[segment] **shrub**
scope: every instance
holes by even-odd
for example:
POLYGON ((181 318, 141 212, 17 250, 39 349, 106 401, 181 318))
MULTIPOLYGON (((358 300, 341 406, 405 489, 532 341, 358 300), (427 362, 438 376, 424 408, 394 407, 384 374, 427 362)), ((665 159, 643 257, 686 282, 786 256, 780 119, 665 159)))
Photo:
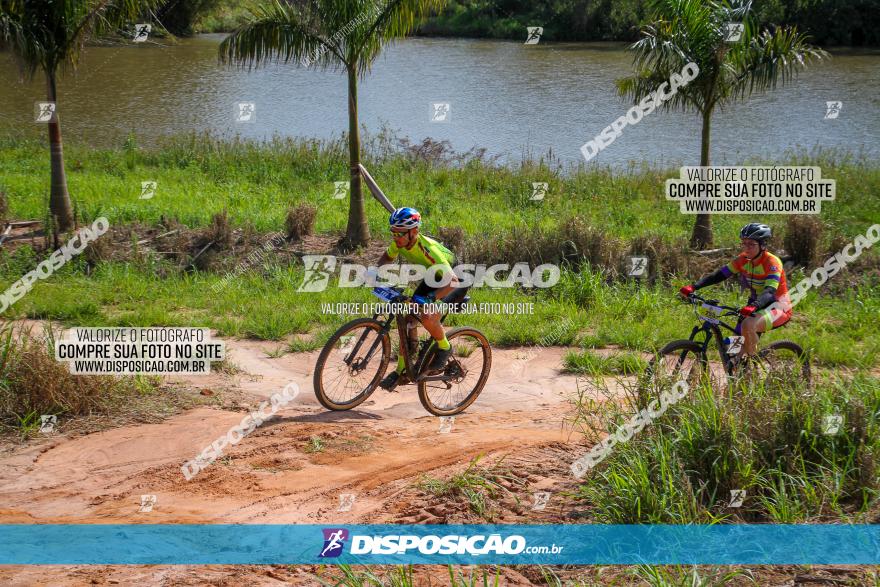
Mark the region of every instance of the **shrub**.
POLYGON ((134 399, 145 391, 144 382, 149 380, 126 377, 75 375, 70 373, 67 363, 57 361, 54 356, 54 334, 48 328, 41 337, 32 336, 30 331, 16 333, 10 323, 0 327, 0 425, 23 428, 40 424, 40 415, 75 416, 89 416, 99 414, 112 414, 117 417, 123 411, 135 409, 138 403, 134 399))
POLYGON ((289 208, 287 214, 285 222, 285 228, 288 239, 295 242, 303 239, 303 237, 313 234, 314 230, 317 213, 317 207, 311 204, 305 203, 301 203, 295 207, 289 208))
MULTIPOLYGON (((580 489, 580 496, 593 504, 596 520, 607 523, 706 523, 735 517, 741 520, 780 523, 808 522, 831 515, 863 521, 875 507, 880 483, 876 459, 880 448, 880 380, 873 376, 841 376, 808 389, 798 382, 735 386, 722 396, 705 384, 691 390, 688 396, 625 443, 616 444, 612 453, 592 471, 580 489), (733 489, 745 490, 747 498, 742 507, 728 507, 733 489), (829 431, 829 416, 839 417, 839 427, 829 431)), ((603 404, 600 413, 606 429, 613 430, 636 410, 603 404)))
POLYGON ((790 216, 788 220, 783 241, 784 249, 794 264, 806 267, 816 266, 819 260, 820 245, 824 227, 823 223, 816 216, 790 216))

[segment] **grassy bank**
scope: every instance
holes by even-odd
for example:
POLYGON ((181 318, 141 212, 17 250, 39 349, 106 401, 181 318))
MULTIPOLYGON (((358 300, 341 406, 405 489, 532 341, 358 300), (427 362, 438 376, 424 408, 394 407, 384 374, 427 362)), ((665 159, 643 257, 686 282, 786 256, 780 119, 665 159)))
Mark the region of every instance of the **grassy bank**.
MULTIPOLYGON (((134 221, 156 223, 163 217, 175 217, 188 226, 207 226, 214 214, 227 209, 233 225, 250 225, 263 232, 281 229, 288 206, 301 202, 311 202, 320 208, 316 228, 319 233, 344 230, 347 218, 348 200, 333 198, 335 181, 348 181, 347 147, 343 141, 309 141, 278 138, 267 143, 202 136, 168 138, 159 149, 139 149, 135 136, 113 150, 98 150, 75 144, 64 145, 70 193, 85 218, 104 214, 117 224, 134 221), (158 182, 154 198, 139 200, 142 181, 158 182)), ((443 144, 406 145, 387 132, 366 139, 364 162, 394 204, 416 206, 423 214, 428 232, 436 233, 441 227, 459 227, 467 234, 490 234, 493 240, 517 228, 530 232, 540 229, 553 233, 564 219, 577 215, 596 228, 622 239, 654 234, 668 241, 684 239, 690 231, 694 218, 679 213, 676 205, 665 200, 662 187, 665 179, 678 176, 678 170, 631 166, 623 170, 589 167, 564 168, 541 161, 526 161, 512 168, 495 165, 476 154, 452 154, 443 144), (532 182, 549 182, 548 194, 542 201, 531 201, 532 182)), ((822 220, 843 235, 855 235, 880 218, 880 165, 836 153, 791 157, 777 164, 821 165, 823 176, 837 180, 837 200, 822 207, 822 220)), ((13 218, 44 218, 49 184, 48 150, 43 140, 0 139, 0 189, 7 193, 13 218)), ((713 218, 718 246, 733 246, 746 216, 718 215, 713 218)), ((372 198, 367 205, 370 229, 385 238, 387 214, 372 198)), ((779 229, 788 217, 776 215, 761 218, 779 229)))
MULTIPOLYGON (((559 284, 547 290, 481 288, 472 292, 474 303, 533 303, 533 314, 482 314, 453 317, 449 323, 481 327, 496 345, 544 344, 595 347, 611 345, 647 352, 670 340, 688 336, 694 317, 676 301, 675 289, 686 281, 733 256, 742 216, 714 216, 718 245, 732 250, 709 260, 687 251, 685 244, 693 221, 662 197, 662 181, 678 171, 635 167, 625 171, 577 167, 564 169, 529 160, 513 168, 497 166, 476 154, 454 154, 435 144, 412 147, 387 134, 367 138, 365 162, 395 203, 414 205, 424 213, 427 232, 440 235, 471 262, 570 261, 559 284), (628 253, 644 252, 664 270, 647 284, 614 279, 628 253), (544 201, 530 201, 531 181, 548 181, 552 187, 544 201)), ((346 152, 342 141, 320 142, 276 139, 268 144, 192 136, 167 139, 162 148, 139 149, 133 137, 116 150, 93 150, 72 144, 66 147, 70 192, 84 221, 106 214, 113 227, 137 222, 149 226, 175 217, 185 227, 208 227, 215 213, 226 210, 231 224, 261 233, 282 230, 288 207, 309 202, 318 208, 314 229, 320 235, 338 235, 345 227, 348 201, 333 199, 333 181, 346 179, 346 152), (141 181, 158 181, 155 198, 139 200, 141 181)), ((287 341, 292 351, 315 348, 348 317, 328 312, 322 304, 375 301, 365 289, 330 288, 320 293, 297 293, 303 274, 302 264, 291 254, 271 254, 215 292, 223 275, 212 271, 187 271, 157 255, 128 254, 96 265, 84 256, 75 259, 5 312, 5 318, 53 318, 71 325, 210 326, 225 335, 287 341)), ((812 350, 820 364, 857 367, 875 362, 880 344, 873 328, 880 308, 876 251, 868 251, 853 269, 841 273, 798 305, 792 324, 766 338, 793 338, 812 350)), ((799 236, 812 239, 811 263, 820 263, 880 218, 880 167, 840 156, 796 159, 790 163, 822 165, 824 176, 837 179, 837 200, 823 207, 822 222, 809 225, 799 236)), ((0 143, 0 175, 12 218, 44 218, 48 182, 47 154, 41 142, 6 139, 0 143)), ((25 247, 0 256, 0 279, 4 288, 36 266, 42 256, 25 247)), ((387 215, 371 198, 367 204, 371 229, 380 241, 385 238, 387 215)), ((232 249, 216 253, 226 271, 239 261, 232 249)), ((787 217, 761 217, 785 234, 787 217)), ((742 297, 731 287, 718 295, 731 303, 742 297)), ((138 248, 122 239, 112 245, 122 251, 138 248)), ((796 240, 783 235, 775 241, 774 250, 796 240)), ((805 272, 791 269, 788 282, 796 284, 805 272)), ((589 368, 590 358, 569 364, 575 370, 589 368)))
MULTIPOLYGON (((799 381, 736 385, 723 394, 705 384, 690 390, 685 400, 674 405, 629 440, 616 444, 608 457, 589 472, 578 494, 590 507, 589 515, 595 522, 614 524, 706 524, 722 522, 779 523, 808 523, 823 522, 872 523, 876 518, 880 477, 876 459, 880 445, 880 378, 861 375, 850 377, 836 375, 824 379, 809 390, 799 381), (733 503, 731 491, 745 491, 743 503, 733 503)), ((614 403, 579 402, 577 422, 593 437, 596 430, 613 432, 650 401, 633 389, 632 401, 626 408, 614 403)))
MULTIPOLYGON (((325 312, 325 304, 376 301, 365 288, 328 288, 325 292, 297 293, 303 274, 302 267, 276 266, 270 263, 239 277, 215 293, 212 287, 220 282, 222 276, 210 273, 182 274, 155 272, 160 267, 118 263, 103 263, 86 275, 84 264, 67 266, 47 281, 38 282, 32 291, 4 314, 8 318, 56 319, 77 326, 205 326, 217 329, 222 335, 287 341, 290 350, 307 350, 320 347, 331 331, 351 317, 325 312)), ((675 338, 686 338, 695 319, 689 309, 676 301, 674 290, 662 285, 650 286, 623 283, 607 286, 600 275, 587 269, 577 272, 564 272, 559 285, 542 292, 482 288, 471 292, 474 303, 531 303, 534 313, 511 315, 500 313, 452 316, 449 325, 468 324, 484 330, 494 345, 546 344, 597 347, 616 345, 633 350, 650 351, 675 338), (571 320, 560 327, 562 317, 571 320)), ((880 341, 876 334, 876 318, 880 309, 880 289, 865 284, 832 298, 811 292, 799 306, 790 325, 770 333, 764 340, 793 338, 812 351, 818 363, 831 366, 865 367, 875 363, 880 355, 880 341)), ((6 272, 2 280, 4 289, 22 273, 6 272)), ((722 296, 732 301, 738 295, 732 290, 722 296)))

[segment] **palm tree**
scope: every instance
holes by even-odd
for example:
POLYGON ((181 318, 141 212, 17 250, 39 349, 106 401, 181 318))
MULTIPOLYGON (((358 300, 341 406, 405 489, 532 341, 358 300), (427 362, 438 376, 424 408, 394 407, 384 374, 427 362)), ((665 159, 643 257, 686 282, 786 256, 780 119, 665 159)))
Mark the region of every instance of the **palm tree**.
POLYGON ((47 87, 46 93, 47 101, 56 103, 55 113, 48 125, 51 166, 50 211, 57 229, 63 232, 73 228, 74 221, 64 165, 57 90, 56 84, 59 71, 65 64, 75 69, 80 60, 85 43, 92 38, 116 31, 132 23, 139 15, 149 12, 158 4, 157 0, 0 0, 0 48, 10 49, 19 65, 23 76, 32 79, 39 70, 45 75, 47 87))
POLYGON ((360 143, 357 94, 358 78, 366 74, 386 43, 411 31, 418 22, 432 11, 441 9, 446 0, 389 0, 384 4, 378 0, 269 0, 252 10, 248 21, 231 34, 220 46, 221 62, 236 62, 258 66, 272 61, 281 62, 297 61, 307 66, 313 64, 326 69, 344 69, 347 74, 348 88, 348 134, 350 173, 350 200, 348 222, 343 245, 349 248, 365 244, 369 238, 360 175, 357 167, 360 162, 360 143))
MULTIPOLYGON (((620 95, 632 97, 637 103, 652 92, 674 72, 680 72, 686 63, 695 62, 699 68, 699 76, 684 87, 678 87, 678 93, 662 106, 667 109, 696 110, 702 117, 700 166, 710 165, 710 146, 711 120, 714 110, 736 100, 744 100, 754 93, 776 88, 777 82, 787 83, 812 60, 825 58, 827 53, 808 44, 805 36, 792 27, 779 27, 772 30, 758 31, 752 17, 751 0, 723 0, 716 2, 701 0, 651 0, 652 23, 642 29, 642 38, 629 48, 635 52, 634 63, 636 75, 617 81, 620 95), (728 23, 740 23, 744 25, 741 38, 736 42, 725 42, 728 23)), ((691 238, 691 247, 705 248, 711 245, 713 239, 710 214, 699 214, 696 219, 691 238)))

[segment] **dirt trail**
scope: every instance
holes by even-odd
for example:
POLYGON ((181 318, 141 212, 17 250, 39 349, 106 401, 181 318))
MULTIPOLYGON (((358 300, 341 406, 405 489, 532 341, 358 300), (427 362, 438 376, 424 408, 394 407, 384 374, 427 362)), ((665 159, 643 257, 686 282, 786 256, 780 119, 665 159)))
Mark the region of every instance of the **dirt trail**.
MULTIPOLYGON (((422 409, 415 386, 402 386, 396 394, 379 390, 356 410, 330 413, 318 404, 310 382, 317 352, 268 357, 279 343, 226 340, 228 359, 242 371, 234 375, 213 372, 210 376, 169 378, 190 391, 231 389, 250 397, 254 406, 294 381, 301 388, 298 397, 191 480, 186 482, 180 467, 239 422, 247 412, 200 407, 158 423, 128 426, 77 437, 50 436, 0 457, 0 523, 450 523, 478 521, 464 504, 436 498, 415 486, 424 475, 446 477, 483 453, 488 463, 502 456, 518 480, 500 500, 493 521, 501 523, 562 521, 562 499, 554 496, 545 510, 531 511, 532 493, 572 486, 568 465, 584 450, 562 424, 577 386, 575 377, 560 372, 564 349, 494 349, 491 376, 482 394, 467 412, 455 418, 451 432, 440 433, 439 420, 422 409), (157 496, 152 512, 139 512, 143 494, 157 496), (349 510, 340 512, 341 494, 352 494, 355 500, 349 510)), ((277 568, 217 566, 182 571, 180 567, 78 567, 8 567, 0 572, 0 582, 11 584, 80 584, 113 582, 159 584, 233 580, 254 584, 318 584, 307 569, 288 569, 282 578, 277 568)), ((506 584, 531 584, 515 571, 507 571, 506 584)))
POLYGON ((456 417, 450 433, 440 433, 439 420, 422 409, 414 386, 401 387, 395 394, 379 390, 359 408, 346 412, 328 412, 316 402, 310 380, 317 353, 300 353, 268 358, 277 343, 226 340, 228 357, 243 373, 172 378, 195 389, 232 387, 253 396, 254 404, 295 381, 302 391, 297 398, 190 481, 184 479, 180 467, 240 421, 246 412, 205 408, 194 409, 157 424, 129 426, 74 438, 50 437, 0 459, 0 518, 1 522, 320 523, 446 521, 458 514, 419 503, 413 485, 425 474, 443 476, 481 454, 508 458, 534 487, 522 487, 529 502, 531 490, 542 490, 566 477, 566 466, 583 451, 562 424, 577 385, 574 376, 560 374, 563 349, 542 349, 536 353, 513 349, 494 350, 492 372, 486 388, 466 413, 456 417), (152 513, 139 512, 142 493, 157 496, 152 513), (339 511, 340 494, 354 494, 355 502, 349 511, 339 511), (548 456, 553 454, 554 466, 547 466, 548 456))

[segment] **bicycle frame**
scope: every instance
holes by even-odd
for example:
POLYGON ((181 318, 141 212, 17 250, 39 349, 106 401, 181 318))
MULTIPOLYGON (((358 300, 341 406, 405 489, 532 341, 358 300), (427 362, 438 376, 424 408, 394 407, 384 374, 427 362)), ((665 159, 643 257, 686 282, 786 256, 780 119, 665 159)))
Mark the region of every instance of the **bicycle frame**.
MULTIPOLYGON (((710 342, 714 339, 726 374, 731 375, 735 364, 732 358, 728 353, 723 341, 722 328, 726 329, 735 335, 739 335, 737 328, 742 321, 742 317, 738 316, 737 327, 732 327, 719 319, 700 314, 697 310, 697 304, 694 304, 695 314, 702 324, 694 327, 688 340, 701 344, 701 351, 704 356, 708 356, 707 352, 710 342), (702 341, 696 339, 703 332, 704 336, 702 341)), ((721 305, 714 301, 694 296, 694 299, 702 302, 702 307, 714 310, 722 316, 738 314, 736 309, 721 305), (728 313, 721 314, 719 310, 726 310, 728 313)))
MULTIPOLYGON (((419 375, 410 355, 407 332, 407 321, 410 317, 421 322, 421 318, 416 313, 410 314, 399 314, 392 311, 383 322, 379 320, 382 314, 374 314, 372 318, 383 324, 380 334, 373 343, 362 360, 363 365, 368 363, 380 346, 382 338, 391 332, 392 323, 396 322, 397 330, 400 343, 399 351, 403 354, 406 372, 412 382, 427 381, 447 381, 449 377, 441 374, 430 376, 426 374, 419 375)), ((351 367, 352 357, 356 357, 369 332, 365 330, 361 335, 350 353, 345 357, 344 362, 351 367)), ((406 296, 400 295, 393 303, 399 303, 410 301, 406 296)), ((441 317, 441 323, 445 320, 447 313, 441 317)), ((432 339, 429 344, 435 344, 432 339)))

